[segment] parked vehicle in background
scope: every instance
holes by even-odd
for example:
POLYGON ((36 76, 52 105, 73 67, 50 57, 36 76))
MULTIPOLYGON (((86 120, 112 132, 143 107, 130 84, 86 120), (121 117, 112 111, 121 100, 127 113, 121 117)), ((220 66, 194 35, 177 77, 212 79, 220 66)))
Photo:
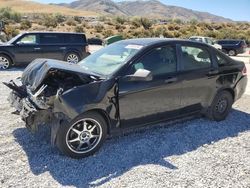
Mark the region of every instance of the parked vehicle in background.
POLYGON ((79 33, 70 33, 48 32, 28 32, 19 35, 13 38, 9 41, 5 43, 0 45, 0 69, 7 69, 12 66, 17 65, 23 65, 29 63, 35 59, 40 58, 45 58, 61 60, 66 61, 70 63, 77 63, 88 55, 89 55, 88 49, 88 45, 87 40, 85 34, 79 33))
POLYGON ((111 36, 105 39, 104 40, 104 46, 106 46, 118 41, 123 40, 123 37, 120 35, 113 35, 115 36, 111 36))
POLYGON ((236 56, 238 54, 245 53, 246 51, 247 45, 245 41, 243 40, 226 39, 222 40, 219 40, 217 41, 222 47, 223 52, 231 56, 236 56))
POLYGON ((98 38, 89 38, 88 40, 88 44, 91 45, 103 45, 103 40, 98 38))
POLYGON ((219 50, 222 50, 222 46, 221 45, 216 43, 216 42, 213 38, 207 37, 197 36, 193 36, 189 38, 189 40, 196 41, 208 44, 214 47, 219 50))
POLYGON ((5 84, 12 89, 9 100, 26 123, 26 127, 34 131, 38 130, 38 126, 45 122, 51 126, 51 141, 66 155, 76 158, 86 157, 96 152, 105 140, 106 136, 135 127, 195 114, 202 114, 213 120, 220 121, 225 119, 229 113, 233 103, 243 95, 247 84, 246 68, 244 63, 232 59, 216 49, 206 44, 187 40, 167 39, 154 39, 135 39, 119 41, 104 48, 89 56, 77 64, 70 64, 54 60, 39 59, 30 64, 23 72, 22 78, 5 84))

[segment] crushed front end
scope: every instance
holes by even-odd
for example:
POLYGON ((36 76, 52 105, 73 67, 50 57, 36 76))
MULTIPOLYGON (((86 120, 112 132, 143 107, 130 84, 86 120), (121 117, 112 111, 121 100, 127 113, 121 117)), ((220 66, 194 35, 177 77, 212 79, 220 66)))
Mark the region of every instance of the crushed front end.
POLYGON ((55 60, 38 59, 29 65, 24 71, 21 78, 16 79, 4 84, 11 89, 10 96, 9 94, 8 101, 10 102, 11 106, 15 108, 15 114, 20 115, 22 119, 25 123, 27 128, 33 132, 37 131, 39 126, 43 124, 51 125, 51 139, 53 145, 54 143, 56 134, 55 133, 61 123, 70 121, 70 118, 64 113, 54 111, 54 106, 56 102, 64 93, 90 83, 96 82, 99 78, 97 76, 89 74, 80 69, 80 67, 76 65, 73 65, 55 60))

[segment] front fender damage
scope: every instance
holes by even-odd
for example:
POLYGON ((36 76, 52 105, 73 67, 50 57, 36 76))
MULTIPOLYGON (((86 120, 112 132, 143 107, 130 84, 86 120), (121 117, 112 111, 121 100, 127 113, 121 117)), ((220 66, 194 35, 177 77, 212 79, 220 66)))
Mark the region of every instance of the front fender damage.
POLYGON ((116 127, 119 127, 118 90, 117 82, 113 79, 101 80, 85 77, 78 78, 74 73, 70 79, 71 73, 54 70, 45 77, 44 81, 39 85, 42 85, 34 90, 28 85, 24 85, 20 80, 8 82, 4 84, 12 90, 8 99, 12 107, 16 108, 16 114, 19 114, 25 123, 27 128, 32 132, 38 131, 38 127, 45 124, 51 126, 51 142, 53 146, 55 143, 59 128, 66 125, 75 118, 86 111, 95 110, 102 110, 105 114, 108 121, 108 125, 116 127), (62 79, 65 75, 67 79, 62 79), (58 86, 57 82, 61 82, 58 86))
POLYGON ((67 91, 56 96, 54 103, 53 113, 60 113, 64 114, 71 120, 84 113, 85 112, 93 110, 98 110, 104 112, 104 113, 108 120, 109 128, 110 129, 118 127, 120 122, 119 117, 118 93, 118 83, 113 79, 108 80, 95 82, 85 85, 78 87, 73 88, 67 91))

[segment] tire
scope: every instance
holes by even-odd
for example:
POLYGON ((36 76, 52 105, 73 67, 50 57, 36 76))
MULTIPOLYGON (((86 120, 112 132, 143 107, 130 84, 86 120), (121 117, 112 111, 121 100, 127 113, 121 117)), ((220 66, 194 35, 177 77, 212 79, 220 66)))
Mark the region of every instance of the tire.
POLYGON ((5 70, 10 68, 12 64, 12 63, 11 59, 7 56, 3 54, 0 54, 0 71, 1 69, 5 70))
POLYGON ((222 52, 226 54, 228 54, 228 51, 224 49, 222 49, 222 52))
POLYGON ((69 63, 76 64, 80 61, 80 57, 77 53, 73 52, 68 53, 65 57, 65 61, 69 63))
POLYGON ((228 54, 230 55, 228 56, 236 56, 237 54, 235 50, 229 50, 228 54))
POLYGON ((211 106, 209 108, 207 113, 207 117, 212 120, 219 121, 225 120, 228 115, 232 107, 233 101, 233 97, 231 93, 227 91, 224 90, 224 91, 219 92, 215 97, 213 101, 211 106))
POLYGON ((66 155, 73 158, 77 158, 77 159, 86 157, 95 154, 104 142, 106 138, 107 134, 107 124, 103 117, 98 113, 92 112, 88 112, 79 116, 72 121, 67 125, 61 126, 58 131, 56 140, 56 144, 59 150, 66 155))

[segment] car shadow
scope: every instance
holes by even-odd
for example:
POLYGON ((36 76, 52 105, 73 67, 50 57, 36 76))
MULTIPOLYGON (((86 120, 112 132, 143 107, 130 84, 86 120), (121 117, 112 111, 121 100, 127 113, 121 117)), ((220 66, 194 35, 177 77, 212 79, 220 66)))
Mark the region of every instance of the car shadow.
POLYGON ((23 70, 27 67, 25 66, 20 66, 16 67, 12 67, 6 70, 4 70, 0 69, 0 71, 10 72, 23 71, 25 71, 23 70))
POLYGON ((169 125, 163 125, 143 130, 139 132, 128 134, 127 136, 117 137, 107 140, 99 152, 93 156, 79 160, 72 159, 62 155, 56 150, 50 146, 49 128, 45 126, 41 128, 37 134, 33 135, 25 128, 19 128, 13 132, 16 141, 20 144, 27 155, 30 168, 33 174, 38 175, 48 171, 54 179, 63 186, 72 186, 79 187, 96 186, 101 185, 113 178, 121 176, 132 168, 149 164, 160 165, 169 170, 175 170, 179 167, 168 161, 168 157, 175 155, 181 155, 195 150, 200 147, 204 147, 217 141, 231 137, 236 137, 240 133, 250 130, 250 114, 237 110, 233 110, 225 121, 219 122, 215 122, 204 119, 196 119, 169 125))

